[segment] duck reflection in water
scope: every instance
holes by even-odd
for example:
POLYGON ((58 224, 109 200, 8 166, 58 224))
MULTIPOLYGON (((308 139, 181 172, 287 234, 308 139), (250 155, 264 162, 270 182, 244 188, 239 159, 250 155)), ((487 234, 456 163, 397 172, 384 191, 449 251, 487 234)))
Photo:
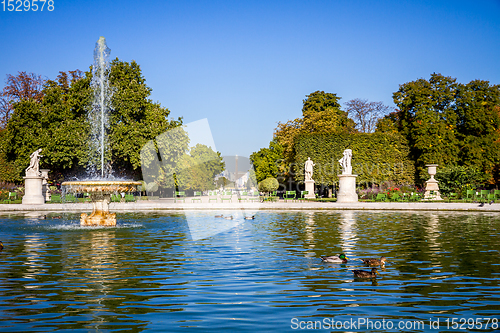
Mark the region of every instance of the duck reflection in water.
POLYGON ((354 277, 358 278, 367 279, 376 278, 377 274, 378 273, 377 268, 372 268, 372 270, 371 271, 357 270, 353 270, 354 277))

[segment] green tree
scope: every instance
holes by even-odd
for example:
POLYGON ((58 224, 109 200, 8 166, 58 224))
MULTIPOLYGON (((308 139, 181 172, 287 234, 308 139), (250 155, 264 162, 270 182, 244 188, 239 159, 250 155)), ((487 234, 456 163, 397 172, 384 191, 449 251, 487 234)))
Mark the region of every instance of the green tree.
POLYGON ((13 111, 13 104, 22 100, 31 100, 40 102, 43 97, 42 91, 45 80, 39 75, 33 73, 19 72, 16 76, 7 74, 6 85, 0 93, 0 128, 5 128, 13 111))
POLYGON ((457 86, 456 79, 433 73, 430 80, 421 79, 400 85, 399 90, 393 94, 394 101, 400 110, 399 120, 402 131, 408 140, 410 146, 412 159, 416 162, 417 177, 422 181, 428 178, 426 164, 453 165, 458 162, 459 146, 456 129, 457 119, 454 107, 457 86))
MULTIPOLYGON (((92 92, 90 86, 92 75, 91 70, 84 73, 77 71, 61 72, 56 80, 49 80, 45 82, 43 89, 37 98, 21 98, 14 100, 4 136, 3 148, 1 149, 4 153, 3 162, 15 167, 19 182, 29 162, 29 156, 35 149, 42 148, 43 153, 42 166, 51 169, 50 175, 78 175, 88 165, 89 159, 88 148, 90 128, 86 114, 91 104, 92 92)), ((146 85, 139 66, 135 61, 129 63, 114 59, 111 65, 110 81, 114 91, 110 122, 110 141, 112 164, 116 175, 141 179, 141 148, 164 132, 182 124, 182 119, 168 120, 170 111, 149 99, 151 89, 146 85)), ((156 154, 159 147, 155 146, 156 154)), ((146 155, 152 160, 152 155, 146 155)))
POLYGON ((122 173, 132 170, 139 171, 141 164, 140 150, 145 144, 167 130, 174 128, 182 124, 182 117, 175 120, 168 120, 170 111, 149 99, 152 89, 147 86, 139 65, 134 61, 129 63, 115 59, 111 63, 110 81, 115 90, 113 97, 113 109, 110 119, 110 143, 114 169, 122 173))
POLYGON ((256 181, 259 183, 265 179, 271 177, 275 178, 284 171, 279 169, 280 163, 283 158, 283 147, 278 143, 276 139, 273 139, 270 143, 268 148, 262 148, 257 152, 251 153, 250 159, 254 168, 255 172, 256 181))
POLYGON ((500 86, 496 85, 491 86, 488 81, 474 80, 467 84, 458 84, 456 102, 457 124, 456 128, 461 142, 460 156, 461 164, 474 167, 490 176, 488 182, 494 182, 493 177, 493 170, 500 164, 500 86))
POLYGON ((177 181, 177 175, 184 167, 188 167, 188 161, 183 157, 187 154, 189 147, 189 137, 183 126, 179 126, 172 129, 167 130, 145 144, 140 151, 141 166, 143 179, 148 183, 154 182, 164 188, 173 188, 179 185, 177 181))
POLYGON ((338 102, 341 98, 333 93, 326 93, 323 91, 316 91, 306 96, 306 98, 303 102, 302 115, 303 115, 302 134, 307 133, 351 133, 355 132, 355 124, 353 120, 348 117, 348 113, 341 110, 341 106, 338 102))
POLYGON ((177 174, 178 188, 184 190, 202 191, 215 189, 215 176, 221 173, 225 169, 225 164, 219 152, 216 152, 206 145, 198 144, 190 149, 190 154, 186 154, 181 158, 179 170, 177 174))
POLYGON ((438 164, 442 167, 463 166, 473 166, 483 173, 489 175, 489 183, 499 182, 500 158, 500 85, 490 85, 488 81, 474 80, 467 84, 456 83, 456 79, 445 77, 440 74, 432 74, 429 80, 421 79, 401 85, 399 91, 394 94, 394 100, 400 109, 397 113, 392 113, 381 120, 377 126, 377 131, 384 132, 390 132, 396 129, 407 138, 410 146, 412 157, 416 164, 420 180, 424 180, 428 177, 425 164, 432 163, 438 164))
POLYGON ((303 117, 283 123, 279 123, 274 133, 274 137, 283 149, 283 159, 280 168, 285 171, 285 176, 289 177, 293 175, 292 166, 295 160, 295 145, 297 138, 301 135, 314 133, 331 134, 348 134, 356 132, 354 121, 348 117, 348 113, 341 110, 339 102, 340 97, 333 93, 326 93, 323 91, 316 91, 306 96, 303 102, 302 113, 303 117))
POLYGON ((71 169, 78 170, 79 162, 85 155, 86 144, 84 140, 88 126, 85 120, 85 109, 77 101, 80 96, 83 80, 80 71, 66 73, 61 72, 56 81, 49 80, 45 83, 41 103, 32 99, 22 100, 13 105, 13 112, 7 127, 7 152, 9 159, 15 162, 19 177, 23 175, 23 170, 28 166, 30 153, 41 147, 43 152, 42 166, 51 169, 52 175, 58 175, 71 169))
POLYGON ((398 110, 388 114, 381 118, 377 120, 375 132, 378 133, 399 133, 400 129, 400 124, 399 117, 400 113, 399 110, 398 110))

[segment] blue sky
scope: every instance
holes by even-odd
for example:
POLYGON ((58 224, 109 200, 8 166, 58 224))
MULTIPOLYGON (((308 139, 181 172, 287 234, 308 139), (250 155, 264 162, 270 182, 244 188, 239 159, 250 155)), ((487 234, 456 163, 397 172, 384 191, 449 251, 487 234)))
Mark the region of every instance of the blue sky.
POLYGON ((147 83, 153 90, 151 98, 169 109, 172 117, 183 116, 185 123, 207 118, 217 148, 224 155, 248 156, 262 147, 267 147, 277 123, 300 117, 303 98, 317 89, 337 94, 343 103, 355 98, 377 101, 393 106, 392 95, 402 83, 428 77, 434 72, 453 77, 463 84, 478 78, 500 85, 500 0, 460 1, 354 1, 350 0, 310 1, 85 1, 55 0, 53 12, 10 12, 0 7, 1 52, 0 57, 0 88, 4 87, 6 75, 22 71, 33 72, 54 80, 59 71, 87 70, 92 63, 94 46, 100 36, 104 36, 111 51, 111 57, 127 61, 136 60, 141 67, 147 83))

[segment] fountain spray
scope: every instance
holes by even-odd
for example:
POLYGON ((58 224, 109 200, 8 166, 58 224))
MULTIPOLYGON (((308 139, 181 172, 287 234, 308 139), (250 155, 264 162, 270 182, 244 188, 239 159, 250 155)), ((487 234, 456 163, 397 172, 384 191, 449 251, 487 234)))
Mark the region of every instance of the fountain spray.
POLYGON ((91 87, 93 91, 93 97, 92 106, 88 116, 91 127, 90 154, 90 173, 96 173, 90 176, 94 177, 99 176, 96 171, 100 170, 100 178, 105 178, 109 175, 109 171, 105 169, 106 159, 109 157, 105 154, 108 150, 108 142, 107 133, 109 126, 109 113, 111 109, 111 100, 113 92, 109 84, 109 80, 110 64, 109 60, 110 50, 107 46, 106 41, 104 37, 100 37, 96 44, 94 51, 94 63, 92 69, 92 76, 91 87))

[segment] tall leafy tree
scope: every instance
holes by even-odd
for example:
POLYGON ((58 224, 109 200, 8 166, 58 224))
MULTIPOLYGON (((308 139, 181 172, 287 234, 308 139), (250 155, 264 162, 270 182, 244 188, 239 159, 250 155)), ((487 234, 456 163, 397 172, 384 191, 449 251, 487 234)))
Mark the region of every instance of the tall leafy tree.
MULTIPOLYGON (((81 174, 89 159, 88 149, 89 125, 86 114, 90 106, 92 94, 90 86, 92 75, 91 70, 84 73, 78 71, 61 72, 57 79, 46 81, 40 97, 34 98, 24 98, 12 103, 13 111, 8 121, 4 138, 5 163, 14 163, 19 181, 29 161, 29 156, 35 149, 42 148, 43 153, 42 166, 52 170, 51 174, 68 175, 81 174)), ((129 63, 115 59, 111 66, 110 81, 114 91, 110 123, 110 142, 113 167, 116 175, 141 178, 141 148, 148 142, 168 130, 181 125, 182 119, 168 119, 170 111, 149 99, 151 89, 146 84, 139 65, 133 61, 129 63)))
POLYGON ((348 117, 347 112, 343 111, 339 103, 340 97, 333 93, 326 93, 323 91, 316 91, 306 96, 303 102, 302 113, 303 117, 283 123, 279 123, 275 131, 274 136, 283 149, 283 163, 282 167, 289 176, 292 172, 292 164, 295 158, 295 151, 294 146, 297 139, 300 135, 313 133, 332 134, 346 134, 356 132, 354 121, 348 117))
POLYGON ((347 112, 341 110, 341 106, 338 101, 342 98, 333 93, 326 93, 323 91, 316 91, 306 96, 306 98, 303 102, 303 106, 302 110, 303 118, 302 132, 315 133, 351 133, 355 131, 355 124, 348 116, 347 112))
POLYGON ((467 166, 471 166, 475 167, 489 175, 490 181, 493 181, 493 171, 500 163, 500 85, 490 85, 488 81, 474 80, 467 84, 461 84, 457 86, 456 103, 455 107, 458 119, 456 127, 461 144, 460 155, 461 163, 467 166))
POLYGON ((180 161, 180 166, 179 170, 176 174, 177 186, 180 189, 185 190, 202 191, 215 189, 216 184, 215 177, 223 171, 225 167, 225 164, 221 156, 220 152, 216 152, 206 145, 198 144, 191 148, 189 154, 183 155, 180 161))
POLYGON ((270 178, 278 178, 280 174, 282 174, 283 170, 280 170, 280 165, 283 158, 283 147, 278 143, 276 139, 273 139, 270 143, 268 148, 262 148, 258 151, 251 154, 250 159, 254 168, 255 172, 256 181, 259 183, 265 179, 270 178))
POLYGON ((394 101, 400 110, 399 120, 402 131, 407 138, 411 149, 411 155, 416 164, 417 173, 421 180, 428 178, 426 164, 452 165, 458 163, 459 143, 456 130, 457 118, 454 107, 457 86, 456 79, 434 73, 429 80, 421 79, 400 85, 399 90, 393 94, 394 101))
POLYGON ((35 150, 41 147, 43 153, 42 166, 50 168, 53 175, 59 175, 71 169, 77 170, 81 159, 85 157, 85 139, 88 125, 85 120, 85 109, 83 105, 88 99, 88 92, 85 88, 85 80, 79 71, 66 73, 61 72, 56 80, 47 80, 42 91, 43 97, 40 102, 33 99, 25 99, 13 104, 13 113, 8 123, 6 139, 7 147, 7 157, 15 162, 19 179, 29 163, 29 156, 35 150))
POLYGON ((128 63, 116 59, 111 62, 110 82, 115 89, 113 96, 113 109, 110 119, 110 142, 112 154, 113 168, 120 173, 125 173, 129 170, 139 171, 141 164, 140 149, 148 142, 167 130, 182 125, 182 119, 172 120, 168 119, 170 111, 149 99, 152 89, 146 85, 146 81, 138 64, 134 61, 128 63))
POLYGON ((0 128, 5 128, 10 117, 13 111, 13 104, 20 101, 32 100, 37 102, 41 102, 43 95, 42 91, 45 80, 39 75, 33 73, 19 72, 16 76, 9 74, 7 75, 6 84, 1 93, 0 94, 0 128))

